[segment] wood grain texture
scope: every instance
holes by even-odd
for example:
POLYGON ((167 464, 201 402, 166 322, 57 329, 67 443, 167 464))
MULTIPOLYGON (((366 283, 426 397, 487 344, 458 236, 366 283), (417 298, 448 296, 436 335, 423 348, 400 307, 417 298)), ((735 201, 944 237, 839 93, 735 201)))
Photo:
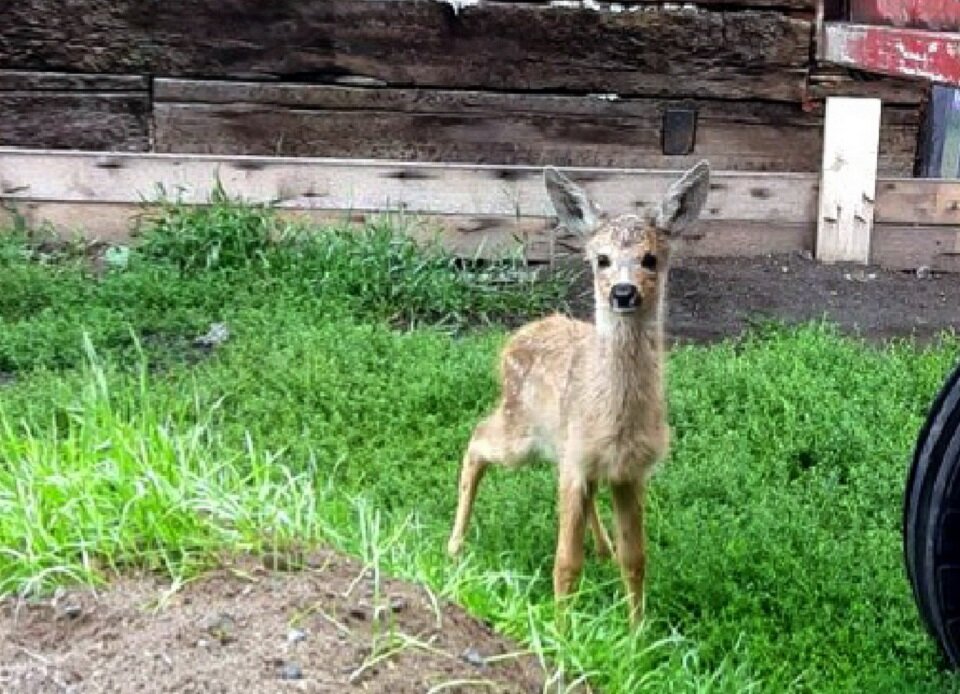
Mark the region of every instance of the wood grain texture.
POLYGON ((876 196, 877 151, 879 139, 881 104, 878 99, 844 98, 832 97, 827 103, 822 172, 817 227, 816 257, 823 262, 868 262, 876 196))
POLYGON ((6 5, 0 25, 0 63, 9 68, 174 76, 327 80, 346 75, 362 75, 391 85, 506 90, 543 90, 700 97, 759 98, 797 102, 802 97, 809 55, 811 21, 767 10, 726 12, 638 5, 618 12, 513 2, 485 2, 456 11, 448 3, 411 0, 311 0, 271 3, 254 0, 184 0, 175 3, 138 0, 72 0, 69 13, 53 0, 6 5))
POLYGON ((139 76, 111 75, 73 75, 54 73, 32 73, 13 71, 0 71, 0 145, 13 145, 23 147, 131 151, 147 151, 150 147, 150 107, 147 80, 139 76))
POLYGON ((960 273, 960 231, 956 227, 938 226, 931 227, 878 224, 874 228, 871 253, 871 262, 892 269, 912 270, 925 265, 935 272, 960 273))
MULTIPOLYGON (((519 253, 530 262, 542 263, 580 253, 581 245, 576 237, 554 229, 549 220, 541 218, 516 218, 444 215, 406 215, 299 209, 278 209, 277 213, 280 217, 316 225, 359 225, 387 218, 402 232, 423 243, 439 242, 447 250, 462 257, 496 258, 519 253)), ((0 207, 0 225, 11 225, 17 216, 30 227, 44 226, 65 237, 77 236, 122 244, 135 243, 137 231, 157 212, 152 205, 131 203, 59 202, 31 201, 0 207)), ((815 227, 811 224, 772 224, 764 222, 736 222, 716 220, 698 223, 692 233, 677 244, 677 255, 692 257, 752 256, 812 249, 815 227)))
MULTIPOLYGON (((281 157, 224 157, 201 155, 148 155, 57 152, 30 152, 0 149, 0 198, 23 201, 132 202, 156 199, 159 188, 187 203, 206 203, 218 179, 229 194, 252 202, 270 202, 290 208, 363 211, 394 210, 433 214, 522 217, 552 215, 552 208, 545 192, 540 167, 439 164, 281 157)), ((712 175, 710 194, 701 217, 707 220, 746 220, 810 224, 816 219, 817 176, 813 174, 717 172, 712 175)), ((584 186, 601 208, 611 213, 640 212, 656 204, 681 171, 567 168, 567 175, 584 186)))
MULTIPOLYGON (((420 161, 671 169, 688 167, 704 156, 721 170, 814 171, 818 169, 822 122, 819 115, 804 112, 798 104, 698 100, 622 99, 612 100, 586 96, 344 87, 338 86, 160 79, 155 82, 155 145, 158 152, 374 158, 420 161), (698 110, 696 148, 687 156, 662 155, 663 112, 672 105, 681 105, 698 110)), ((913 158, 912 145, 904 152, 901 123, 890 123, 891 162, 913 158)))
POLYGON ((915 224, 928 226, 949 225, 960 227, 960 181, 946 179, 901 179, 878 181, 875 211, 876 222, 891 225, 902 225, 915 224))
POLYGON ((960 85, 960 34, 949 32, 935 32, 926 30, 844 23, 824 23, 822 40, 818 45, 818 56, 823 61, 881 74, 955 85, 960 85))
POLYGON ((839 96, 879 98, 885 107, 900 106, 915 108, 923 102, 929 91, 929 84, 925 81, 864 72, 854 68, 824 63, 815 63, 811 65, 806 98, 810 101, 819 102, 821 109, 823 100, 831 96, 839 96))
MULTIPOLYGON (((551 245, 552 229, 544 219, 475 218, 436 215, 407 217, 400 221, 400 229, 423 242, 438 240, 453 253, 490 258, 517 251, 518 246, 526 244, 526 258, 532 262, 548 262, 553 248, 558 257, 577 252, 579 245, 569 237, 551 245)), ((131 203, 51 202, 26 202, 0 208, 0 225, 10 225, 17 213, 31 227, 46 224, 56 232, 67 237, 74 235, 116 243, 135 243, 136 226, 153 212, 149 207, 131 203)), ((677 249, 678 256, 719 257, 760 255, 813 249, 815 225, 770 224, 759 222, 715 222, 699 223, 690 238, 680 243, 677 249)), ((876 224, 871 252, 871 263, 892 269, 912 270, 925 265, 938 272, 960 272, 960 232, 954 228, 876 224)), ((380 215, 314 210, 278 210, 279 215, 319 225, 334 224, 358 225, 377 219, 380 215)))

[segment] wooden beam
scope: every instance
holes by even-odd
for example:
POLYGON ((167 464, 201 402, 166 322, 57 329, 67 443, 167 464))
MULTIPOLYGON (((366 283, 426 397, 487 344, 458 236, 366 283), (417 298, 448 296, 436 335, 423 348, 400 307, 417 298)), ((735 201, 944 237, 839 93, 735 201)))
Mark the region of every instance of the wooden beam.
POLYGON ((851 261, 865 264, 869 262, 870 243, 876 194, 877 149, 879 134, 881 104, 878 99, 834 98, 827 100, 816 251, 817 258, 824 262, 851 261))
MULTIPOLYGON (((330 85, 166 79, 154 80, 155 148, 159 152, 372 158, 418 161, 512 164, 547 162, 560 166, 681 169, 707 157, 718 171, 819 171, 822 142, 822 109, 807 112, 798 104, 700 99, 604 98, 587 96, 422 89, 364 88, 330 85), (696 110, 697 126, 693 152, 682 155, 665 155, 662 149, 663 113, 676 107, 696 110)), ((881 170, 892 175, 911 175, 919 124, 915 106, 884 108, 881 132, 881 170)))
POLYGON ((150 146, 150 101, 147 78, 134 75, 94 75, 0 70, 0 144, 23 147, 133 151, 147 151, 150 146))
MULTIPOLYGON (((335 157, 508 164, 546 162, 564 166, 676 169, 688 167, 701 158, 709 158, 718 170, 813 171, 818 170, 822 117, 802 110, 799 104, 698 100, 632 99, 566 95, 418 89, 366 88, 325 85, 158 79, 154 83, 155 147, 160 152, 335 157), (692 153, 668 156, 662 152, 663 113, 676 106, 696 111, 698 126, 692 153)), ((893 121, 885 130, 894 146, 890 157, 901 157, 899 132, 917 127, 893 121)))
POLYGON ((233 0, 226 12, 222 2, 195 0, 188 2, 145 2, 138 0, 71 0, 69 13, 48 2, 5 2, 0 30, 0 65, 12 69, 40 69, 70 72, 136 73, 172 77, 227 77, 232 79, 326 81, 358 78, 394 86, 466 89, 593 92, 676 97, 757 98, 796 102, 801 98, 809 60, 810 21, 770 10, 725 12, 657 5, 606 5, 480 1, 455 11, 453 3, 412 0, 306 0, 271 4, 262 0, 233 0))
MULTIPOLYGON (((546 262, 581 252, 582 245, 578 238, 566 233, 557 234, 548 218, 525 217, 521 218, 430 214, 426 215, 370 213, 288 208, 276 210, 280 218, 317 225, 356 225, 387 218, 402 232, 424 243, 438 240, 449 252, 464 257, 496 258, 506 254, 521 253, 529 262, 546 262)), ((65 202, 21 202, 0 207, 0 229, 11 226, 18 220, 31 228, 46 227, 65 238, 77 237, 123 244, 132 243, 141 226, 159 211, 155 205, 127 203, 65 202)), ((813 224, 773 223, 755 221, 712 220, 699 223, 678 245, 678 254, 691 257, 753 256, 811 250, 815 231, 813 224)))
MULTIPOLYGON (((392 162, 387 161, 273 157, 145 154, 33 151, 0 148, 0 198, 11 202, 54 201, 129 203, 158 199, 161 194, 193 204, 207 203, 219 179, 228 194, 252 202, 270 202, 281 208, 360 211, 399 210, 416 213, 477 216, 544 217, 553 213, 545 192, 540 167, 392 162)), ((812 224, 816 218, 817 174, 764 174, 717 171, 712 178, 710 195, 702 216, 705 220, 765 221, 771 223, 812 224)), ((566 167, 568 174, 584 186, 602 208, 612 213, 641 212, 657 203, 680 171, 576 168, 566 167)))
POLYGON ((880 179, 877 184, 877 194, 874 217, 876 223, 891 225, 904 225, 915 224, 928 226, 945 225, 960 227, 960 180, 932 179, 880 179))
MULTIPOLYGON (((875 226, 871 252, 871 262, 890 269, 913 270, 925 266, 936 272, 960 273, 960 231, 956 227, 938 226, 924 227, 880 224, 875 226)), ((944 299, 953 302, 955 298, 944 299)))
POLYGON ((896 76, 923 79, 936 82, 960 85, 960 34, 888 27, 837 23, 823 23, 823 38, 818 47, 819 58, 824 61, 867 71, 896 76))

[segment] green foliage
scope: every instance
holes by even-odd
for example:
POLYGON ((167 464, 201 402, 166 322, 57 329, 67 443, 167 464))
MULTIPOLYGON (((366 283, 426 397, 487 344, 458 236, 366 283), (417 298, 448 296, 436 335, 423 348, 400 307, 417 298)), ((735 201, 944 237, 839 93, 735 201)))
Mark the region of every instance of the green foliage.
MULTIPOLYGON (((191 340, 215 321, 235 322, 240 314, 282 304, 321 318, 352 316, 408 328, 424 325, 459 333, 473 324, 530 318, 558 304, 563 292, 563 275, 544 281, 501 284, 480 281, 458 268, 453 258, 433 245, 422 250, 409 236, 399 235, 383 223, 357 228, 337 227, 317 229, 281 221, 269 210, 219 198, 208 207, 194 208, 166 204, 145 226, 136 247, 115 267, 81 246, 40 253, 37 241, 19 233, 2 239, 0 251, 0 372, 37 368, 72 368, 80 363, 80 337, 85 330, 100 349, 131 359, 131 326, 151 360, 163 365, 188 357, 191 340), (93 276, 97 263, 103 269, 93 276)), ((517 264, 507 258, 500 265, 508 270, 517 264)))
POLYGON ((80 260, 40 265, 15 244, 0 245, 0 354, 17 381, 0 389, 0 592, 31 592, 72 580, 101 581, 105 568, 144 565, 182 576, 201 570, 222 550, 260 549, 300 541, 332 543, 385 570, 428 583, 561 664, 568 683, 583 673, 608 692, 957 692, 955 680, 938 672, 935 649, 920 625, 902 566, 899 523, 903 488, 912 447, 928 405, 955 361, 960 343, 950 336, 928 349, 900 343, 877 349, 842 337, 828 326, 774 327, 714 347, 683 347, 672 354, 668 370, 674 443, 670 458, 651 484, 647 513, 650 558, 646 625, 637 635, 628 632, 616 567, 589 557, 569 634, 553 630, 550 575, 555 537, 555 482, 550 468, 492 472, 483 483, 463 563, 450 562, 442 552, 454 511, 458 462, 471 428, 496 397, 492 362, 505 333, 499 329, 453 333, 435 326, 462 325, 481 307, 495 319, 547 311, 557 287, 490 289, 465 278, 444 256, 424 254, 378 227, 354 236, 343 230, 288 235, 288 241, 225 244, 214 265, 182 259, 205 257, 218 224, 200 217, 191 224, 209 240, 161 252, 149 235, 127 264, 93 281, 80 260), (218 319, 229 322, 232 338, 206 358, 196 353, 189 338, 218 319), (425 320, 434 326, 399 332, 395 327, 425 320))

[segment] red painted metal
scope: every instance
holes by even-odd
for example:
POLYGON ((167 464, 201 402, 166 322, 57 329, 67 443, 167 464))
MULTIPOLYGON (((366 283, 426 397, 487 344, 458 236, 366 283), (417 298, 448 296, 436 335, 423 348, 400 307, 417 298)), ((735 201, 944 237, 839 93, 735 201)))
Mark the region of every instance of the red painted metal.
POLYGON ((960 3, 956 0, 849 0, 849 21, 860 24, 883 25, 939 31, 954 31, 960 29, 960 3))
POLYGON ((820 58, 825 61, 866 71, 895 76, 926 79, 935 82, 960 86, 960 33, 937 32, 925 30, 828 22, 823 25, 822 42, 820 46, 820 58))

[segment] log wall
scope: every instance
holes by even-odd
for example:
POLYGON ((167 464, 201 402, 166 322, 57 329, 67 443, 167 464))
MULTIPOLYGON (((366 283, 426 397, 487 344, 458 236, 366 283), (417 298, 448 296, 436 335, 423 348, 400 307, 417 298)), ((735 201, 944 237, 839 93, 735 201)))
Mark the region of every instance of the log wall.
POLYGON ((4 4, 0 18, 0 146, 113 151, 395 159, 405 161, 679 169, 704 156, 720 170, 810 172, 819 170, 825 96, 866 94, 884 99, 879 168, 882 175, 912 175, 925 84, 859 76, 847 71, 814 65, 814 0, 702 0, 697 5, 534 1, 452 3, 433 0, 194 0, 33 0, 4 4), (693 127, 670 126, 674 112, 693 127), (667 142, 690 142, 678 152, 667 142))

